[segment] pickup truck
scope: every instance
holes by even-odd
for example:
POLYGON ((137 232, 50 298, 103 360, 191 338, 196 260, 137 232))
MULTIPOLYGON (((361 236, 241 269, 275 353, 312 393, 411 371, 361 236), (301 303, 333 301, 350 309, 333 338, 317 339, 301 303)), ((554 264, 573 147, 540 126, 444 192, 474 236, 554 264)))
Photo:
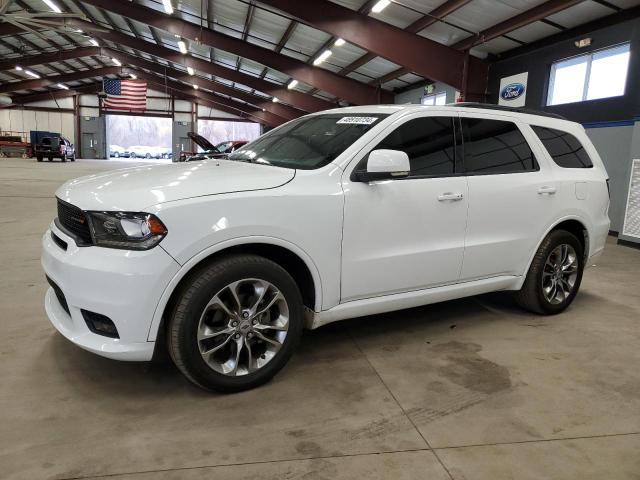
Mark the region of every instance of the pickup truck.
POLYGON ((59 158, 62 162, 66 162, 66 160, 75 161, 75 149, 73 144, 67 139, 63 137, 43 137, 41 143, 36 146, 35 150, 35 154, 38 162, 42 162, 45 157, 51 162, 54 158, 59 158))

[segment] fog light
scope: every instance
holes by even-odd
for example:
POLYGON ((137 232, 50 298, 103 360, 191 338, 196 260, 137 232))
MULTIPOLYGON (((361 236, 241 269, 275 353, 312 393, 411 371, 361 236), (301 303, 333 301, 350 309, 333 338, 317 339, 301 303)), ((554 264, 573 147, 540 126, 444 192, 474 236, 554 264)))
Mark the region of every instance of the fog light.
POLYGON ((92 312, 82 309, 81 311, 84 319, 88 327, 93 333, 112 338, 119 338, 118 332, 113 321, 106 316, 98 313, 92 312))

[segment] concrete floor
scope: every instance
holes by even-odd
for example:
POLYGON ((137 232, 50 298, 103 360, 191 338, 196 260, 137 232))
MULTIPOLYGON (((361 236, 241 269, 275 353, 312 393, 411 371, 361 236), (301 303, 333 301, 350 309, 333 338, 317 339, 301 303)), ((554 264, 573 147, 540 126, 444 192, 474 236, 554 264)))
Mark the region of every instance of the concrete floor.
POLYGON ((261 388, 236 395, 211 395, 192 386, 170 365, 148 365, 114 362, 82 351, 54 332, 43 312, 44 277, 39 264, 40 237, 55 214, 54 190, 66 179, 126 164, 113 161, 80 161, 66 164, 0 159, 0 262, 3 274, 0 280, 0 477, 7 479, 58 479, 107 477, 125 480, 220 478, 386 479, 640 479, 640 251, 610 243, 599 266, 586 272, 580 295, 568 311, 556 317, 540 317, 518 310, 503 293, 344 322, 306 333, 299 352, 273 382, 261 388))

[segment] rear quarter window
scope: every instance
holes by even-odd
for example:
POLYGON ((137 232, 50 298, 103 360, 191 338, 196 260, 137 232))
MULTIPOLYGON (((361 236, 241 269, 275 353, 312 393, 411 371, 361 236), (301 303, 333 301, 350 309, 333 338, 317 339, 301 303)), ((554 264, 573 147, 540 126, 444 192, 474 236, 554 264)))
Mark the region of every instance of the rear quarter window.
POLYGON ((563 168, 592 168, 593 164, 589 156, 580 141, 570 133, 545 127, 535 126, 531 127, 540 139, 551 157, 556 164, 563 168))

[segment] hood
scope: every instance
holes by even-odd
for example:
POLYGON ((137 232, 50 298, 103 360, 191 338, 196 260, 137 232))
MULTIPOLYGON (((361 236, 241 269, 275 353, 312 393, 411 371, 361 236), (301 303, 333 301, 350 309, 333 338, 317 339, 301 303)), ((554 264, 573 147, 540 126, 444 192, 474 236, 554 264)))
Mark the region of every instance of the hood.
POLYGON ((218 149, 204 137, 194 132, 188 132, 187 135, 194 143, 200 147, 205 150, 212 150, 216 151, 218 149))
POLYGON ((268 189, 284 185, 294 178, 295 170, 265 165, 225 160, 204 160, 204 161, 133 167, 79 178, 69 181, 59 188, 56 193, 57 197, 84 210, 119 211, 141 211, 156 204, 194 197, 227 193, 268 189))

